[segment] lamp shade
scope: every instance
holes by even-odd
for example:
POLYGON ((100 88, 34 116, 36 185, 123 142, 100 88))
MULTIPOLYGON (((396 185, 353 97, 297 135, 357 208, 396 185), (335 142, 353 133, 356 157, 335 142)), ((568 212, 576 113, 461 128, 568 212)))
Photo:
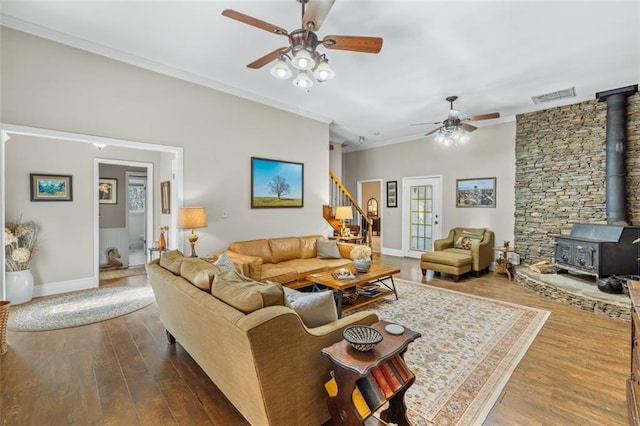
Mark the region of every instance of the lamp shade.
POLYGON ((335 218, 339 220, 352 219, 353 217, 352 211, 352 207, 348 206, 338 206, 337 208, 336 206, 336 211, 335 218))
POLYGON ((180 208, 178 216, 178 228, 183 229, 190 229, 206 227, 208 225, 206 213, 206 209, 203 207, 187 207, 185 208, 180 208))

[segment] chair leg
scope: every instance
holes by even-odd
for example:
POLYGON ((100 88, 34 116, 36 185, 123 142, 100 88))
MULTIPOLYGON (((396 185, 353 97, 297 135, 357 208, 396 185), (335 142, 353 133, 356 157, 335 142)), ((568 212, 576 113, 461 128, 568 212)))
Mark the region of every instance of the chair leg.
POLYGON ((426 276, 426 274, 427 270, 423 268, 421 269, 422 271, 422 275, 425 276, 426 276))
POLYGON ((460 277, 459 275, 452 275, 452 278, 454 282, 458 282, 460 277))
POLYGON ((176 340, 174 336, 167 330, 165 330, 166 334, 169 344, 173 344, 172 345, 176 343, 176 340))

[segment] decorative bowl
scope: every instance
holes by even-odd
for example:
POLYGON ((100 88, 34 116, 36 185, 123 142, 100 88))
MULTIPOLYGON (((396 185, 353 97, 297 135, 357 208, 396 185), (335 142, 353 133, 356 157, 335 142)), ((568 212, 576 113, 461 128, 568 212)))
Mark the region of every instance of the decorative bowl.
POLYGON ((354 349, 361 351, 368 351, 383 340, 383 335, 377 330, 369 326, 356 325, 350 326, 344 329, 343 336, 351 345, 354 349))

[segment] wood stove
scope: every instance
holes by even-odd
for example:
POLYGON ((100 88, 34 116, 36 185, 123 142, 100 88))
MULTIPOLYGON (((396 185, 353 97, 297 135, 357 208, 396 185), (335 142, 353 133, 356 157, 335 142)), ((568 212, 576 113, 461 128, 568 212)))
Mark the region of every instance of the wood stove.
POLYGON ((588 224, 574 224, 569 236, 555 236, 555 265, 557 269, 592 275, 598 278, 616 275, 640 275, 640 264, 637 260, 640 256, 639 245, 631 243, 640 236, 640 227, 633 226, 588 224))

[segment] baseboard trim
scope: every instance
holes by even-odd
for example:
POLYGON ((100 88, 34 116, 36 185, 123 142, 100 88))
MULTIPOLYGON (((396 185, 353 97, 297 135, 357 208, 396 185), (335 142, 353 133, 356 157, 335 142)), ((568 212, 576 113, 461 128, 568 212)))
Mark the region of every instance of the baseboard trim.
POLYGON ((394 256, 399 257, 403 257, 403 253, 402 250, 393 249, 385 248, 381 248, 381 254, 386 255, 394 256))
POLYGON ((48 296, 63 293, 94 288, 98 288, 98 281, 94 278, 83 278, 80 279, 50 283, 40 284, 34 286, 34 291, 33 296, 36 297, 48 296))

